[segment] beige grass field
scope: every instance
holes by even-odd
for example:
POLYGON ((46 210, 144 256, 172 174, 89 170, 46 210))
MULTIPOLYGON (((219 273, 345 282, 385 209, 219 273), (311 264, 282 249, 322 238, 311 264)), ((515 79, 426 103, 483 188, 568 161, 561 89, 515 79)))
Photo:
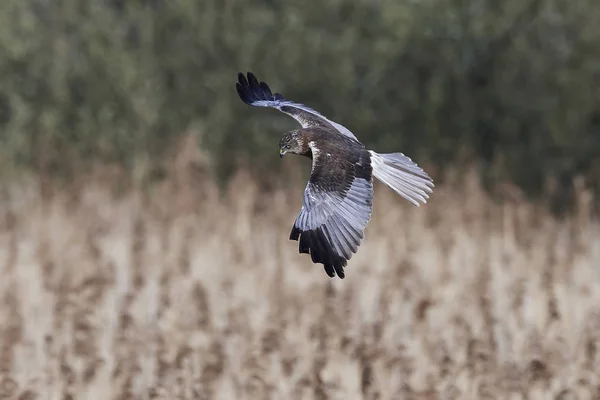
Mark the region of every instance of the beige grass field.
POLYGON ((415 208, 381 185, 376 186, 375 212, 359 252, 349 261, 346 280, 330 280, 321 267, 297 252, 297 243, 287 239, 300 205, 302 186, 261 197, 256 186, 240 175, 233 183, 238 195, 220 197, 211 183, 172 180, 150 192, 134 191, 115 198, 100 181, 42 198, 35 187, 8 189, 0 209, 0 399, 391 399, 592 399, 600 396, 600 224, 588 220, 589 198, 582 192, 579 212, 560 223, 537 208, 517 201, 493 205, 474 184, 438 188, 427 207, 415 208))

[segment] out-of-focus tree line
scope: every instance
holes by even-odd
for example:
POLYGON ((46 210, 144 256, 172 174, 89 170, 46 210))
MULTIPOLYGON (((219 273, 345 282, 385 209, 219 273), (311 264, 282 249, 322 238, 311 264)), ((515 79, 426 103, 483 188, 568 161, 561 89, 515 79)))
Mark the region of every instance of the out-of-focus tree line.
POLYGON ((5 170, 31 168, 53 175, 70 176, 93 164, 111 163, 130 168, 138 161, 160 166, 176 138, 191 130, 199 132, 201 146, 212 153, 215 171, 224 177, 242 161, 252 159, 256 171, 263 171, 276 161, 279 134, 296 126, 295 121, 274 111, 249 107, 238 100, 234 84, 237 72, 250 70, 284 96, 309 105, 353 130, 365 144, 380 151, 403 151, 422 163, 436 164, 442 169, 468 163, 477 165, 485 183, 510 180, 534 196, 542 194, 548 182, 557 183, 562 193, 568 193, 574 175, 584 175, 591 186, 600 189, 600 6, 599 0, 330 0, 279 1, 271 0, 3 0, 0 5, 0 165, 5 170))

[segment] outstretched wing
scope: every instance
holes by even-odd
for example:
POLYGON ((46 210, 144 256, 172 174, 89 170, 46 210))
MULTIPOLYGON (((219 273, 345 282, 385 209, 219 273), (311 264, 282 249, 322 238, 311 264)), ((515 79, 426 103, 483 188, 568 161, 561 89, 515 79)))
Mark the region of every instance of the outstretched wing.
POLYGON ((343 279, 345 275, 344 268, 348 261, 357 250, 363 237, 364 231, 371 217, 373 193, 372 172, 369 153, 363 150, 356 152, 337 156, 323 153, 316 149, 311 141, 313 157, 313 171, 304 192, 303 205, 290 234, 290 240, 299 240, 299 252, 310 254, 314 263, 322 263, 327 274, 331 277, 338 276, 343 279))
POLYGON ((332 128, 341 134, 357 140, 356 136, 349 130, 341 125, 328 119, 316 111, 302 104, 286 100, 281 94, 277 93, 273 95, 268 85, 264 82, 259 82, 252 72, 247 72, 247 79, 242 73, 238 73, 238 82, 236 82, 236 87, 240 98, 247 104, 253 106, 274 108, 289 115, 299 122, 303 128, 319 126, 332 128))

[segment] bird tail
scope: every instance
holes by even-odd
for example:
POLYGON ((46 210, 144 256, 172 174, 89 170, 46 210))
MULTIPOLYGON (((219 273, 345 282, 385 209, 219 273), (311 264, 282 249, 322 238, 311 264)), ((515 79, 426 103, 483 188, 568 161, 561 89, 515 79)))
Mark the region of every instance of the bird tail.
POLYGON ((368 151, 371 155, 371 165, 374 176, 401 196, 416 206, 420 206, 419 202, 426 203, 434 186, 433 181, 419 166, 408 157, 401 153, 391 153, 381 154, 374 151, 368 151))

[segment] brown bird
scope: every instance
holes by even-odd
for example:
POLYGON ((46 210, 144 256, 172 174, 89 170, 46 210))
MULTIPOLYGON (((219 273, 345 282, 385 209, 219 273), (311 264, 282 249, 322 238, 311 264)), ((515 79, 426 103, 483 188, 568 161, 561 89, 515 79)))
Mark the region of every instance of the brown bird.
POLYGON ((273 94, 266 82, 259 82, 252 73, 248 71, 247 78, 239 72, 236 86, 240 99, 250 106, 274 108, 293 117, 303 127, 283 134, 279 144, 281 157, 288 153, 306 156, 312 160, 311 174, 304 192, 303 205, 291 231, 290 240, 299 240, 299 252, 310 254, 313 262, 323 264, 328 277, 345 278, 344 268, 359 246, 372 213, 373 187, 373 176, 378 179, 414 205, 419 206, 419 202, 426 203, 434 185, 432 179, 415 163, 408 157, 401 153, 382 154, 365 148, 350 130, 339 124, 328 119, 316 111, 302 104, 287 100, 279 93, 273 94))

